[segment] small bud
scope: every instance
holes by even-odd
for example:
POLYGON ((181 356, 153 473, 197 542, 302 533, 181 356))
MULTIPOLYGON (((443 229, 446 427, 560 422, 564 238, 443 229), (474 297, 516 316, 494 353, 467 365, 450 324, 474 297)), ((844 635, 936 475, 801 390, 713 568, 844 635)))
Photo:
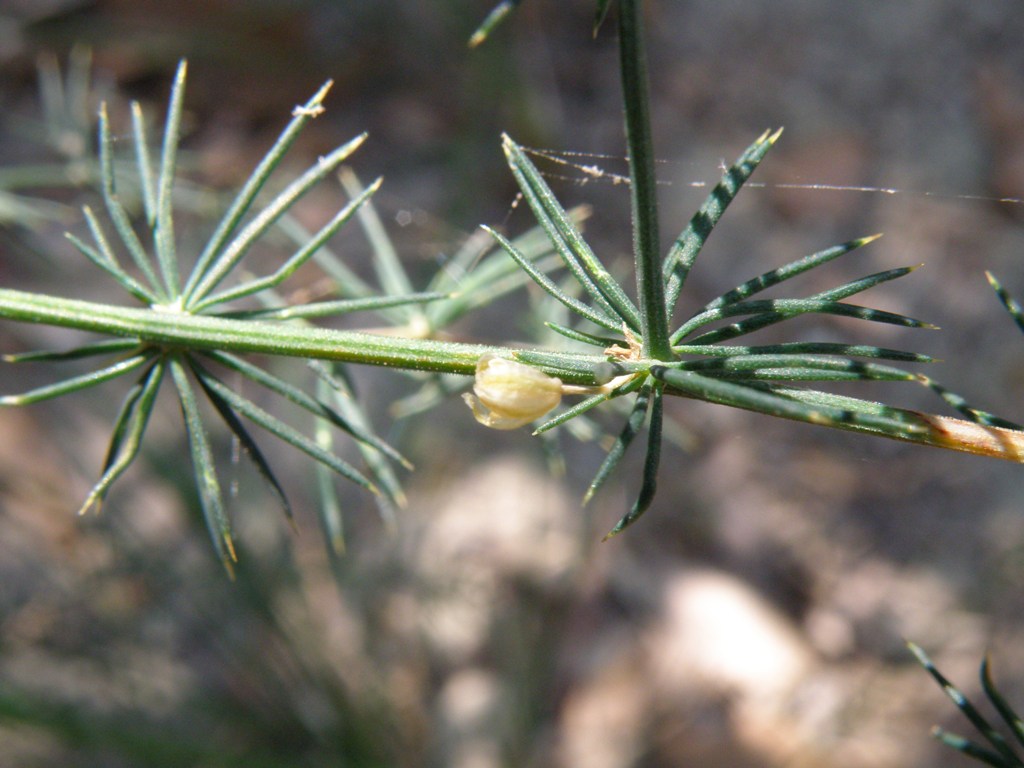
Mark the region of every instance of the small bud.
POLYGON ((492 428, 506 430, 514 429, 533 422, 557 406, 562 397, 562 383, 558 378, 552 377, 533 367, 512 360, 485 354, 477 363, 474 385, 475 397, 467 393, 463 396, 478 422, 492 428))

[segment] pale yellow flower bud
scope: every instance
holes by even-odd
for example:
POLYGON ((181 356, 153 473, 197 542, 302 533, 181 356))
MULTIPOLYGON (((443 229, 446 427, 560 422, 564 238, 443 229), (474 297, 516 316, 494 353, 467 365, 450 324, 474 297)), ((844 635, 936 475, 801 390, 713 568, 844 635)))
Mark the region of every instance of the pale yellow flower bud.
POLYGON ((560 380, 530 366, 512 360, 485 354, 477 363, 474 387, 475 397, 467 393, 463 396, 478 422, 492 428, 506 430, 514 429, 533 422, 557 406, 561 399, 563 387, 560 380))

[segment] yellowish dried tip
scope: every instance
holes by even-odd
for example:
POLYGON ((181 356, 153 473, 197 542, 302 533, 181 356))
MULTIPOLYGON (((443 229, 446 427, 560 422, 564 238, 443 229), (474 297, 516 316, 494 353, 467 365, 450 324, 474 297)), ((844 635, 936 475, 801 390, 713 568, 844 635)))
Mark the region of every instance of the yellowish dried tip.
POLYGON ((399 509, 405 509, 408 505, 408 499, 404 492, 400 489, 397 489, 392 495, 392 500, 399 509))
POLYGON ((346 554, 345 538, 341 535, 336 535, 331 537, 331 546, 334 554, 340 557, 346 554))
POLYGON ((779 139, 783 132, 784 128, 780 127, 766 139, 772 146, 779 139))
POLYGON ((884 233, 877 233, 869 236, 863 237, 856 241, 857 247, 862 247, 882 237, 884 233))
POLYGON ((95 509, 96 514, 99 515, 102 508, 103 500, 96 491, 92 491, 77 511, 77 515, 81 517, 87 514, 91 509, 95 509))
POLYGON ((512 151, 515 143, 507 133, 502 133, 501 140, 502 138, 502 148, 507 158, 511 159, 512 151))
POLYGON ((918 413, 928 430, 924 436, 915 440, 940 447, 1024 464, 1024 432, 1005 428, 985 425, 953 418, 929 414, 918 413))
POLYGON ((557 378, 548 375, 537 369, 519 362, 491 355, 484 355, 477 363, 474 385, 474 395, 467 394, 463 396, 478 422, 491 428, 505 430, 515 429, 526 425, 545 415, 559 404, 562 396, 562 382, 557 378))
POLYGON ((478 28, 471 36, 468 43, 470 48, 475 48, 486 40, 492 30, 513 10, 515 3, 511 0, 502 0, 487 16, 478 28))
POLYGON ((334 82, 333 79, 328 79, 314 95, 312 101, 315 103, 320 103, 326 96, 333 86, 334 82))

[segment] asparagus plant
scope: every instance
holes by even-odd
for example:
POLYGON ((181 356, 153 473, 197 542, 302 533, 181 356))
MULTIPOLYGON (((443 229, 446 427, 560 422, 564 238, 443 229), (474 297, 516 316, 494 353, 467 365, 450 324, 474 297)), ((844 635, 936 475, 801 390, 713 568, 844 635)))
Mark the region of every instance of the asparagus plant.
MULTIPOLYGON (((933 363, 928 355, 870 345, 796 340, 773 344, 741 343, 747 334, 806 315, 835 315, 920 330, 935 327, 924 321, 847 301, 870 288, 909 275, 913 267, 896 267, 808 295, 765 299, 759 294, 868 245, 876 236, 857 238, 769 269, 706 301, 696 312, 677 320, 681 296, 697 257, 733 199, 779 138, 782 130, 766 131, 738 156, 663 256, 659 254, 660 230, 640 0, 620 0, 617 9, 633 229, 634 285, 620 284, 582 234, 579 214, 565 211, 523 148, 507 134, 501 142, 511 173, 545 237, 542 244, 533 232, 514 239, 495 228, 485 228, 498 250, 482 259, 470 249, 455 259, 470 270, 458 286, 442 274, 419 292, 373 221, 372 198, 381 180, 362 188, 350 174, 342 174, 352 198, 314 234, 303 231, 289 213, 310 189, 336 173, 366 139, 360 135, 329 152, 273 196, 263 191, 301 130, 322 112, 329 82, 302 104, 238 192, 198 254, 184 256, 175 231, 176 171, 187 70, 183 62, 173 82, 160 150, 152 153, 142 109, 132 106, 133 177, 127 181, 115 154, 108 111, 99 111, 98 177, 105 211, 82 210, 90 238, 69 237, 71 244, 129 294, 131 307, 0 288, 0 319, 74 328, 102 336, 71 350, 7 354, 7 363, 96 359, 97 369, 32 391, 0 397, 0 405, 30 404, 127 376, 134 377, 117 416, 101 474, 82 506, 83 511, 99 504, 138 455, 161 384, 169 378, 180 403, 200 502, 218 555, 229 569, 237 557, 200 396, 208 400, 290 515, 282 486, 246 424, 255 424, 379 499, 385 511, 401 505, 404 497, 394 469, 409 462, 374 432, 371 418, 352 400, 344 365, 363 364, 415 372, 473 377, 472 412, 486 427, 513 428, 535 422, 537 434, 565 425, 610 402, 626 403, 625 421, 586 493, 587 500, 605 483, 637 437, 646 430, 646 455, 636 500, 608 535, 616 534, 639 518, 654 500, 663 435, 663 401, 666 396, 693 398, 816 425, 1024 462, 1024 430, 1014 423, 978 409, 931 378, 895 365, 933 363), (571 342, 570 348, 448 342, 439 334, 446 324, 528 280, 538 284, 573 320, 552 316, 545 325, 571 342), (851 381, 902 381, 931 388, 965 418, 922 413, 829 392, 822 384, 851 381), (330 254, 328 240, 356 216, 372 236, 380 290, 376 290, 330 254), (337 280, 338 299, 297 305, 283 303, 275 290, 311 259, 337 280), (291 401, 313 417, 312 435, 282 421, 226 382, 225 371, 291 401), (254 278, 241 268, 248 253, 273 228, 297 238, 296 250, 271 274, 254 278), (315 362, 316 388, 308 391, 249 361, 251 354, 293 357, 315 362), (338 331, 310 324, 312 320, 357 311, 373 313, 390 327, 338 331), (345 462, 332 448, 336 429, 358 443, 365 467, 345 462), (141 190, 143 221, 135 222, 119 191, 124 183, 141 190), (583 398, 560 409, 564 397, 583 398)), ((321 506, 322 521, 336 550, 343 546, 339 505, 328 498, 321 506)), ((518 3, 507 0, 498 6, 470 42, 478 45, 518 3)), ((599 0, 594 33, 613 4, 599 0)))

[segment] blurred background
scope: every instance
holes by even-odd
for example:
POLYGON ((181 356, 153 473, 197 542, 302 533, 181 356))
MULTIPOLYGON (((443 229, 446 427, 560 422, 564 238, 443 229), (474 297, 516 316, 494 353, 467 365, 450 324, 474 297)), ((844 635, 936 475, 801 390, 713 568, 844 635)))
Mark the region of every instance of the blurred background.
MULTIPOLYGON (((332 561, 317 527, 309 463, 268 445, 298 511, 297 534, 239 466, 232 505, 241 558, 237 582, 224 577, 196 508, 183 432, 171 396, 157 412, 143 456, 97 515, 73 516, 98 473, 123 385, 117 384, 0 417, 0 763, 23 766, 589 766, 810 766, 852 768, 969 764, 928 738, 933 722, 964 732, 953 708, 907 653, 904 640, 917 641, 969 694, 986 651, 1006 697, 1024 705, 1024 476, 1014 465, 817 429, 699 403, 668 403, 676 443, 663 456, 659 495, 648 515, 625 535, 598 543, 633 499, 641 455, 585 510, 578 502, 601 457, 600 445, 563 438, 564 476, 552 477, 550 456, 529 433, 482 430, 456 398, 396 427, 392 437, 417 466, 406 482, 409 504, 389 530, 365 495, 346 490, 347 554, 332 561)), ((1016 4, 991 0, 882 3, 829 0, 683 0, 647 3, 664 238, 680 231, 720 171, 767 127, 787 127, 781 140, 717 229, 688 283, 689 310, 753 275, 838 242, 882 231, 886 237, 802 283, 809 292, 894 266, 925 264, 915 275, 874 290, 864 302, 942 325, 930 333, 823 320, 806 331, 942 357, 930 374, 985 409, 1023 420, 1024 341, 984 280, 988 268, 1019 298, 1024 291, 1024 17, 1016 4), (882 192, 828 191, 820 186, 873 187, 882 192)), ((614 21, 591 39, 593 0, 530 0, 478 51, 464 44, 493 0, 188 2, 184 0, 5 0, 0 3, 0 280, 7 286, 119 301, 116 291, 64 241, 63 230, 83 231, 78 205, 95 198, 75 164, 92 124, 48 134, 37 84, 38 68, 92 54, 88 115, 104 97, 126 138, 131 98, 159 117, 178 58, 189 58, 184 169, 203 188, 226 190, 242 181, 300 102, 333 78, 327 109, 296 145, 295 168, 366 129, 371 137, 352 162, 363 179, 386 176, 375 202, 410 271, 426 280, 482 222, 520 232, 531 226, 500 153, 500 132, 578 163, 624 172, 614 21)), ((627 270, 630 239, 627 189, 557 165, 550 181, 566 205, 592 204, 586 234, 601 256, 627 270)), ((458 338, 523 339, 531 333, 522 295, 504 300, 451 329, 458 338)), ((393 423, 388 405, 412 390, 401 378, 360 370, 355 378, 379 429, 393 423)), ((3 352, 71 343, 75 337, 46 329, 3 325, 3 352)), ((4 366, 0 378, 4 394, 54 379, 54 370, 4 366)), ((880 400, 942 412, 928 392, 878 389, 880 400)), ((303 204, 312 222, 338 207, 334 188, 303 204)), ((353 268, 366 270, 369 249, 355 231, 344 252, 353 268)), ((199 205, 179 249, 207 232, 199 205)))

